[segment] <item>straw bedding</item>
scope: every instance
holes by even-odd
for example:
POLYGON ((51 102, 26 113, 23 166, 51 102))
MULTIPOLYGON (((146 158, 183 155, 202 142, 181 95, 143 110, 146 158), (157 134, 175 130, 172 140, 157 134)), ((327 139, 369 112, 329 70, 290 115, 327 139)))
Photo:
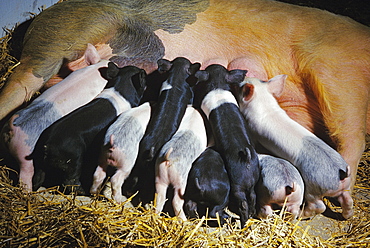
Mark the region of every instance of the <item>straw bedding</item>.
MULTIPOLYGON (((325 220, 325 216, 308 221, 299 220, 295 221, 289 221, 283 212, 265 220, 250 219, 243 229, 237 228, 237 222, 227 222, 223 227, 211 228, 207 227, 209 219, 205 218, 185 221, 164 214, 156 215, 153 205, 133 207, 128 200, 121 204, 117 204, 108 197, 102 196, 92 198, 73 195, 65 195, 56 188, 46 189, 26 195, 21 188, 14 186, 9 178, 9 173, 15 173, 5 166, 0 167, 0 247, 153 247, 305 247, 370 247, 370 183, 368 175, 370 175, 370 138, 368 137, 367 147, 359 167, 357 181, 354 194, 355 208, 355 215, 348 221, 330 221, 329 226, 328 237, 323 238, 321 220, 325 220)), ((9 42, 12 31, 8 30, 7 34, 0 40, 0 89, 18 63, 17 59, 9 54, 9 42)))
POLYGON ((160 215, 156 214, 153 205, 133 207, 128 204, 129 200, 121 204, 114 203, 110 198, 103 196, 93 198, 71 195, 65 195, 54 188, 43 190, 26 195, 21 188, 13 186, 8 176, 10 169, 4 167, 0 167, 0 224, 0 247, 140 247, 144 246, 151 247, 253 247, 257 246, 266 247, 363 247, 370 246, 370 228, 369 195, 366 191, 369 187, 367 178, 361 176, 369 174, 368 159, 370 155, 370 143, 364 156, 365 160, 359 167, 359 179, 356 187, 355 202, 355 216, 349 220, 343 222, 335 221, 329 240, 325 240, 321 237, 313 235, 311 231, 318 223, 310 225, 316 220, 308 221, 288 221, 283 212, 265 220, 250 219, 243 229, 238 228, 236 222, 229 222, 222 227, 212 228, 207 228, 208 218, 185 221, 164 214, 160 215))
POLYGON ((10 45, 9 41, 11 40, 12 34, 12 30, 4 30, 6 31, 6 35, 4 37, 0 38, 0 62, 1 60, 0 67, 0 89, 2 88, 6 81, 13 71, 15 67, 19 65, 19 61, 14 57, 10 54, 9 49, 10 51, 10 45))
POLYGON ((2 224, 0 228, 0 245, 11 247, 109 247, 131 246, 168 247, 245 247, 256 246, 287 247, 326 247, 324 242, 318 238, 307 234, 308 228, 304 229, 299 226, 299 222, 293 223, 284 220, 284 216, 280 215, 261 221, 252 219, 248 221, 244 229, 237 228, 235 223, 227 223, 223 228, 206 228, 207 218, 184 222, 177 218, 164 215, 157 215, 152 205, 145 207, 126 207, 122 204, 116 204, 107 198, 95 198, 82 201, 80 197, 72 195, 65 195, 55 189, 50 189, 30 194, 24 194, 20 188, 12 186, 7 177, 7 168, 0 168, 0 191, 1 195, 0 208, 1 213, 0 220, 2 224))

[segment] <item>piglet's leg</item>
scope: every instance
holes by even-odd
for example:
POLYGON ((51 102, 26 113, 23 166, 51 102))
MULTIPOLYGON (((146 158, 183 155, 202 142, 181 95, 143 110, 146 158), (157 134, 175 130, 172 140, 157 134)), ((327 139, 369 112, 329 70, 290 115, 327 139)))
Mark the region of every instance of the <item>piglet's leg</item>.
POLYGON ((195 201, 189 200, 184 204, 184 209, 186 209, 186 211, 189 217, 192 218, 196 218, 198 217, 197 208, 197 203, 195 201))
POLYGON ((215 218, 217 218, 217 214, 218 214, 220 221, 220 222, 222 226, 225 222, 225 218, 226 219, 229 217, 225 211, 224 210, 224 206, 220 205, 218 205, 216 206, 212 209, 210 213, 210 217, 215 218))
POLYGON ((307 201, 306 202, 302 211, 301 217, 304 218, 309 218, 321 213, 322 213, 326 210, 326 206, 325 205, 321 199, 313 199, 315 200, 307 201))
POLYGON ((156 212, 159 213, 162 211, 166 200, 166 194, 168 186, 168 184, 161 182, 156 182, 156 191, 157 195, 156 200, 156 212))
POLYGON ((338 201, 340 202, 342 209, 342 215, 344 219, 347 219, 353 216, 353 200, 351 196, 350 191, 345 191, 338 197, 338 201))
POLYGON ((166 200, 166 197, 167 189, 170 183, 168 174, 167 161, 164 161, 156 165, 156 170, 155 175, 156 173, 155 182, 155 186, 157 195, 156 200, 156 212, 159 213, 162 211, 166 200))
POLYGON ((240 217, 241 228, 245 228, 244 227, 246 223, 249 218, 249 209, 248 202, 246 197, 246 193, 242 190, 238 189, 240 190, 234 190, 233 196, 234 195, 238 213, 237 213, 240 217))
POLYGON ((258 217, 261 218, 266 218, 271 215, 273 214, 273 210, 271 206, 269 205, 265 205, 263 206, 262 206, 259 212, 258 217))
POLYGON ((77 193, 79 195, 85 195, 86 193, 82 186, 81 185, 80 179, 82 168, 82 158, 79 159, 74 162, 76 163, 68 163, 64 164, 65 171, 66 177, 63 183, 64 189, 67 195, 73 192, 77 193))
POLYGON ((183 210, 184 201, 183 197, 185 189, 185 187, 175 187, 174 190, 174 194, 172 203, 175 214, 179 217, 184 220, 188 220, 187 219, 183 210))
POLYGON ((295 205, 288 206, 286 207, 286 211, 290 213, 291 213, 291 217, 292 219, 296 219, 299 214, 300 210, 300 205, 298 204, 293 204, 295 205))
POLYGON ((96 169, 93 176, 93 183, 90 189, 90 193, 93 194, 97 194, 98 192, 99 187, 101 186, 106 176, 107 165, 98 165, 96 169))
POLYGON ((118 169, 112 177, 111 179, 112 187, 112 193, 113 197, 116 202, 121 203, 122 201, 122 186, 124 182, 125 179, 129 176, 130 172, 131 171, 126 171, 122 169, 118 169))
POLYGON ((34 169, 32 160, 25 160, 20 162, 20 170, 19 177, 20 183, 26 192, 31 192, 32 190, 32 178, 34 173, 34 169))
MULTIPOLYGON (((9 137, 13 137, 9 143, 9 151, 12 156, 16 159, 19 166, 19 178, 20 184, 26 192, 32 192, 32 180, 34 173, 34 169, 33 160, 27 159, 27 156, 32 153, 32 149, 28 144, 27 146, 27 141, 28 137, 21 128, 11 125, 13 126, 12 130, 7 133, 9 137)), ((13 116, 11 122, 18 116, 13 116)))
POLYGON ((85 191, 81 185, 81 182, 77 179, 68 179, 64 181, 63 185, 64 189, 63 189, 66 194, 77 193, 79 195, 84 195, 86 194, 85 191))

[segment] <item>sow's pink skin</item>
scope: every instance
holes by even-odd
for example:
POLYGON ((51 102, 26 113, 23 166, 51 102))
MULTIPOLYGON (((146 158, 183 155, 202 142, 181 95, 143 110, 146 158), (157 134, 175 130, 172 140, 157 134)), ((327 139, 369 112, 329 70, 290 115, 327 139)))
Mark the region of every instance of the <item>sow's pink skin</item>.
POLYGON ((370 84, 370 28, 360 24, 348 18, 312 8, 302 7, 276 1, 260 0, 227 0, 149 1, 139 4, 134 0, 98 0, 82 1, 68 0, 50 7, 37 16, 28 30, 26 35, 20 64, 0 94, 0 120, 28 99, 38 90, 63 66, 67 66, 73 70, 83 64, 69 63, 75 61, 82 55, 87 43, 92 43, 98 50, 102 58, 114 61, 121 67, 125 65, 135 65, 144 69, 149 73, 157 69, 156 61, 162 57, 171 60, 177 57, 186 57, 192 62, 200 62, 205 69, 213 60, 228 68, 248 70, 248 77, 256 77, 266 81, 271 75, 288 74, 285 90, 277 100, 279 104, 291 118, 333 146, 343 157, 350 166, 350 191, 354 186, 358 163, 365 148, 365 134, 370 132, 370 115, 369 100, 370 84))
POLYGON ((347 219, 353 215, 353 201, 350 194, 350 180, 349 175, 351 172, 350 168, 338 152, 333 149, 308 130, 290 118, 283 109, 282 110, 273 96, 279 96, 283 90, 286 77, 286 75, 279 75, 266 82, 260 80, 256 78, 246 78, 243 86, 239 92, 238 99, 242 113, 246 117, 253 139, 274 154, 291 162, 299 171, 305 184, 304 200, 305 204, 301 215, 303 218, 310 217, 325 211, 326 207, 322 200, 323 196, 332 197, 336 197, 341 205, 343 218, 347 219))
POLYGON ((20 169, 19 176, 20 181, 26 191, 32 191, 32 177, 34 173, 33 160, 28 157, 31 153, 40 134, 49 126, 54 122, 64 116, 81 106, 89 102, 103 90, 107 82, 100 74, 99 69, 107 66, 108 60, 100 60, 100 57, 93 45, 89 44, 84 55, 84 59, 89 66, 73 72, 61 82, 45 91, 30 104, 27 108, 19 110, 14 114, 3 128, 1 134, 2 143, 4 142, 10 153, 17 161, 20 169))

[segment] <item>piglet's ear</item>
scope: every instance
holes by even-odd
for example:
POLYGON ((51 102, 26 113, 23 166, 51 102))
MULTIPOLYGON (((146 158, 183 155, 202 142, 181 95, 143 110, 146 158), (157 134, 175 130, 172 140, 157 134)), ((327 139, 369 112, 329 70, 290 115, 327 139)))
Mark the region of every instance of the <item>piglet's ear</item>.
POLYGON ((158 67, 158 71, 161 73, 166 72, 170 70, 172 66, 172 63, 168 60, 164 59, 160 59, 157 61, 158 67))
POLYGON ((139 78, 141 87, 145 87, 146 85, 146 80, 147 74, 145 70, 144 69, 141 69, 140 73, 139 71, 139 78))
POLYGON ((195 64, 191 64, 188 70, 189 75, 194 75, 200 68, 201 64, 199 63, 193 63, 195 64))
POLYGON ((271 94, 273 94, 274 97, 278 97, 281 96, 282 92, 283 92, 285 83, 286 81, 287 75, 283 74, 274 77, 269 80, 268 81, 268 89, 271 94))
POLYGON ((198 82, 200 82, 207 81, 209 77, 209 73, 207 71, 201 70, 199 72, 198 70, 195 74, 195 77, 198 78, 198 82))
POLYGON ((254 85, 252 84, 246 83, 243 87, 242 91, 243 97, 243 101, 246 102, 250 101, 253 95, 254 91, 254 85))
POLYGON ((230 84, 239 83, 243 81, 246 75, 247 71, 248 70, 243 70, 235 69, 235 70, 228 71, 230 72, 226 75, 226 82, 230 84))
POLYGON ((139 73, 138 73, 132 77, 133 84, 136 90, 140 93, 145 89, 146 85, 146 78, 147 74, 146 74, 145 70, 141 69, 139 73))
POLYGON ((251 157, 251 153, 250 149, 246 148, 244 149, 239 151, 239 155, 242 160, 243 158, 243 160, 248 162, 250 161, 252 156, 251 157))
POLYGON ((107 72, 106 70, 106 75, 107 79, 111 79, 115 78, 118 74, 119 73, 119 69, 117 65, 115 63, 111 62, 109 62, 108 65, 107 72))
POLYGON ((84 58, 87 65, 92 65, 98 63, 101 59, 101 58, 96 49, 92 44, 88 43, 86 50, 84 54, 84 58))

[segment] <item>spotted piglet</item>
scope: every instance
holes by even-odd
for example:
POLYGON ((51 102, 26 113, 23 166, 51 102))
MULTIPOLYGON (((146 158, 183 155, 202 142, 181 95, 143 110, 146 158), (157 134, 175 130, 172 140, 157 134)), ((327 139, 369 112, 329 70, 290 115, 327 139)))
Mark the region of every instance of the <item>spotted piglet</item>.
POLYGON ((177 131, 173 136, 161 149, 155 165, 155 184, 157 196, 156 201, 156 210, 158 213, 162 211, 165 203, 167 189, 169 185, 173 185, 174 193, 172 204, 175 214, 184 220, 187 220, 183 210, 184 196, 188 175, 193 161, 206 149, 207 141, 206 131, 201 114, 196 109, 189 105, 177 131))
POLYGON ((240 70, 235 70, 229 71, 221 65, 214 64, 207 67, 205 71, 197 71, 196 76, 200 81, 195 87, 194 103, 196 107, 200 107, 207 117, 211 127, 215 143, 215 149, 222 155, 229 178, 231 187, 229 208, 240 216, 241 224, 243 228, 246 222, 255 212, 256 195, 254 189, 255 185, 259 178, 260 171, 258 157, 247 132, 247 124, 245 118, 242 116, 235 98, 230 91, 230 83, 241 83, 245 77, 246 71, 240 70))
POLYGON ((299 172, 291 163, 286 160, 272 156, 259 154, 258 156, 261 169, 260 179, 256 185, 257 199, 257 216, 261 218, 265 218, 268 216, 273 214, 273 210, 276 210, 275 207, 280 208, 285 205, 286 211, 292 214, 292 218, 296 218, 300 211, 300 207, 303 202, 304 184, 299 172))
POLYGON ((200 216, 205 216, 207 212, 207 207, 209 210, 209 216, 213 218, 217 218, 216 213, 220 218, 221 223, 224 223, 225 219, 229 217, 224 210, 227 206, 229 201, 230 184, 223 160, 220 154, 211 147, 208 147, 193 163, 188 178, 184 197, 185 201, 184 208, 185 213, 191 218, 196 218, 200 216))
POLYGON ((326 207, 322 199, 324 196, 331 197, 337 197, 342 209, 342 217, 346 219, 353 215, 353 201, 349 192, 350 181, 349 174, 351 173, 347 164, 338 152, 333 149, 312 133, 296 122, 291 119, 284 110, 280 108, 275 98, 279 96, 283 91, 286 75, 280 75, 270 79, 267 83, 255 78, 246 78, 244 84, 240 89, 238 99, 240 104, 240 108, 247 120, 248 126, 252 132, 253 137, 263 146, 274 154, 291 162, 299 171, 305 184, 305 189, 304 198, 305 204, 301 216, 305 218, 324 212, 326 207))
POLYGON ((119 69, 114 63, 110 62, 107 69, 108 87, 93 100, 87 104, 81 107, 54 123, 42 133, 36 145, 32 156, 34 160, 35 167, 34 184, 35 188, 40 186, 48 175, 58 175, 58 179, 62 182, 51 182, 66 185, 76 185, 76 191, 84 195, 85 191, 81 185, 80 178, 85 154, 96 141, 102 131, 115 120, 118 115, 127 110, 138 105, 145 87, 145 79, 146 75, 145 71, 133 66, 127 66, 119 69))
POLYGON ((108 129, 105 135, 104 144, 101 151, 98 166, 94 174, 93 184, 90 190, 90 194, 96 194, 99 188, 102 184, 106 176, 106 172, 109 166, 115 167, 117 170, 111 178, 112 192, 113 199, 117 202, 122 202, 122 192, 121 188, 125 180, 129 175, 135 163, 139 148, 139 143, 144 134, 146 126, 149 120, 151 108, 148 102, 131 109, 121 114, 113 124, 108 129))
POLYGON ((54 122, 74 110, 89 102, 99 94, 104 88, 107 82, 101 75, 99 69, 107 66, 109 60, 100 60, 100 57, 93 45, 89 44, 84 55, 85 62, 91 65, 75 71, 59 83, 48 89, 39 96, 27 107, 18 111, 14 114, 3 128, 1 132, 1 138, 12 156, 16 159, 20 169, 19 176, 20 181, 26 191, 32 191, 32 179, 34 172, 33 160, 28 157, 32 152, 37 140, 42 132, 44 130, 54 122))

